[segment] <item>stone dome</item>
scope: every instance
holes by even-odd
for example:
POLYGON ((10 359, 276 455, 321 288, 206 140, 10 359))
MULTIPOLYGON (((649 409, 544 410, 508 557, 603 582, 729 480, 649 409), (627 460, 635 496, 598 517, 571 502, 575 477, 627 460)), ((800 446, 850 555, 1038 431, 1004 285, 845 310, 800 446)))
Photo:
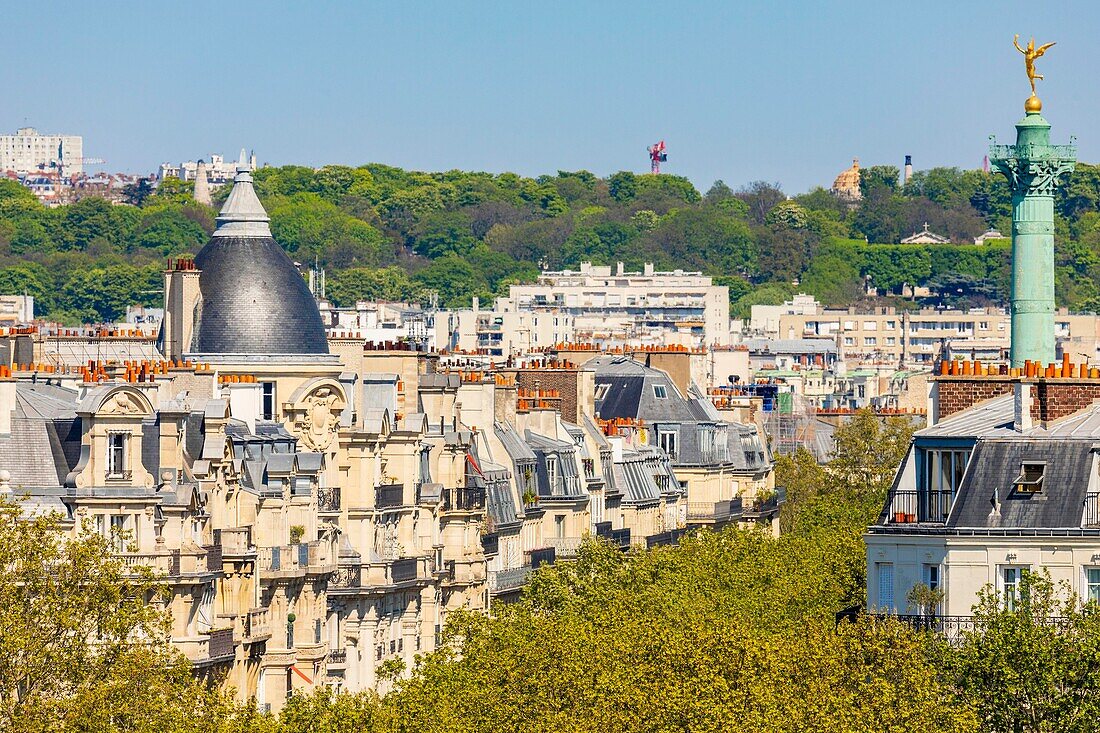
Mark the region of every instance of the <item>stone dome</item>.
POLYGON ((233 188, 217 219, 218 228, 194 260, 200 271, 199 281, 200 299, 196 308, 194 332, 191 351, 198 354, 328 354, 328 346, 323 323, 316 303, 298 269, 272 236, 267 215, 255 192, 249 169, 241 165, 234 180, 233 188))
POLYGON ((833 194, 839 197, 850 200, 857 200, 861 198, 860 183, 860 169, 858 158, 853 160, 853 163, 851 167, 841 172, 835 179, 831 190, 833 194))

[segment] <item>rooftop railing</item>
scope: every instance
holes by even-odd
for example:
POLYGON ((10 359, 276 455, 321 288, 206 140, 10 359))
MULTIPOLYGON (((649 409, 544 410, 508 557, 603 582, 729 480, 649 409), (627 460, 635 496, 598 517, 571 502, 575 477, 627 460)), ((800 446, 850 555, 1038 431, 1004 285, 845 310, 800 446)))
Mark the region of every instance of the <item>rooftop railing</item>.
POLYGON ((377 508, 383 509, 400 507, 404 505, 404 485, 399 483, 379 485, 376 489, 375 504, 377 508))

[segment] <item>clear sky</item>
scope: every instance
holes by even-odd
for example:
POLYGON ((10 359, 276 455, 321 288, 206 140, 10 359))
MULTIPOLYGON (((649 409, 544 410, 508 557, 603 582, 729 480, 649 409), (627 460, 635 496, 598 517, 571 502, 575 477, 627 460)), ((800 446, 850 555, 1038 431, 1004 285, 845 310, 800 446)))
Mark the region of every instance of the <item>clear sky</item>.
POLYGON ((1100 65, 1100 3, 851 0, 847 2, 504 2, 284 2, 241 0, 166 2, 47 2, 26 0, 0 8, 0 131, 25 125, 84 136, 85 155, 107 158, 109 170, 153 171, 156 164, 254 148, 261 162, 307 164, 380 162, 422 170, 471 169, 535 174, 584 168, 603 176, 620 169, 646 171, 646 145, 663 138, 668 146, 667 172, 689 176, 703 190, 718 178, 735 187, 753 180, 779 181, 790 194, 829 183, 851 161, 899 164, 908 152, 918 169, 941 165, 979 167, 991 132, 1010 142, 1028 90, 1021 57, 1011 46, 1014 32, 1059 42, 1037 65, 1048 77, 1039 88, 1056 143, 1077 134, 1083 161, 1100 160, 1100 104, 1095 71, 1100 65))

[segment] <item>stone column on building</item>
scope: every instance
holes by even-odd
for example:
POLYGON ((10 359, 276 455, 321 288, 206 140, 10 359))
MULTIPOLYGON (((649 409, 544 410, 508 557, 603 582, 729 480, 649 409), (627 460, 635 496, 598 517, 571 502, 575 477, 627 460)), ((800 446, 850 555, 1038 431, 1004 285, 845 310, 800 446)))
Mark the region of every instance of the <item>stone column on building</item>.
POLYGON ((1050 124, 1041 116, 1042 102, 1033 94, 1025 103, 1025 118, 1016 124, 1017 140, 1015 145, 991 145, 989 158, 994 167, 1007 177, 1012 191, 1012 281, 1011 304, 1011 366, 1022 367, 1026 359, 1046 364, 1055 361, 1054 309, 1054 193, 1059 176, 1075 169, 1076 145, 1050 145, 1050 124))

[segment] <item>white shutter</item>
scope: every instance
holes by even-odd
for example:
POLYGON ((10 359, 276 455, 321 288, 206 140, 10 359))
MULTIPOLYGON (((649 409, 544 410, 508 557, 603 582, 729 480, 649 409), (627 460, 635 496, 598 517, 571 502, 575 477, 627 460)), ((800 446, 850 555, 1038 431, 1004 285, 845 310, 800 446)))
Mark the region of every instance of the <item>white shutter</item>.
POLYGON ((878 578, 878 607, 883 610, 894 610, 894 567, 892 563, 876 563, 878 578))

